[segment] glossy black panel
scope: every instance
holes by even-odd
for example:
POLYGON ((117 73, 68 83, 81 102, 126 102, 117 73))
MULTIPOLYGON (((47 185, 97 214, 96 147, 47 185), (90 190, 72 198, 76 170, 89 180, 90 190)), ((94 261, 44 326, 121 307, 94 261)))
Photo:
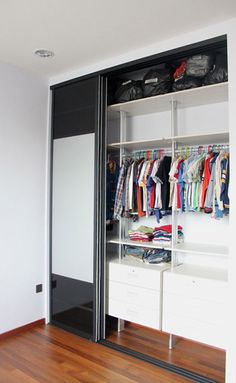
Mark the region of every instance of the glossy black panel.
POLYGON ((76 109, 78 109, 90 106, 95 106, 97 100, 95 91, 97 82, 96 76, 95 78, 91 78, 86 80, 79 81, 76 83, 71 84, 58 89, 56 89, 54 97, 55 97, 55 107, 54 111, 55 115, 71 112, 76 109))
POLYGON ((98 89, 98 78, 91 78, 85 80, 79 81, 70 85, 67 85, 57 89, 55 88, 53 102, 54 100, 53 109, 54 110, 53 117, 53 138, 59 138, 68 137, 76 135, 86 134, 95 132, 97 117, 98 89))
POLYGON ((79 135, 91 133, 94 133, 95 129, 96 112, 94 107, 87 107, 89 108, 78 109, 71 112, 55 116, 54 118, 53 137, 54 139, 79 135))
POLYGON ((93 330, 93 284, 86 282, 54 274, 52 274, 52 304, 51 308, 52 312, 52 320, 58 323, 69 327, 73 330, 79 330, 92 336, 93 330))

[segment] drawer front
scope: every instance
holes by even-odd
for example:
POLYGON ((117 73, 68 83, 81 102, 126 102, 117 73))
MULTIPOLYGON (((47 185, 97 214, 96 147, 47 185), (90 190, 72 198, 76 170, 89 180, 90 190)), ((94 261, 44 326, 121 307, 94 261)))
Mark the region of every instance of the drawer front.
POLYGON ((138 305, 130 304, 125 303, 125 302, 113 299, 108 299, 108 314, 115 317, 145 326, 150 327, 156 329, 160 329, 159 312, 155 310, 138 305))
POLYGON ((226 312, 226 305, 222 303, 196 298, 190 298, 185 296, 181 296, 176 294, 172 294, 164 293, 163 298, 163 316, 168 315, 171 317, 173 315, 178 315, 179 317, 187 319, 189 322, 194 321, 198 321, 216 325, 223 327, 226 322, 225 314, 226 312))
POLYGON ((185 318, 171 314, 165 314, 163 317, 162 330, 166 332, 200 342, 216 347, 226 349, 226 340, 225 331, 224 327, 217 325, 209 324, 205 322, 201 322, 197 320, 189 320, 189 318, 185 318))
POLYGON ((163 281, 163 291, 166 293, 173 293, 182 295, 187 297, 203 299, 218 302, 224 302, 226 298, 227 294, 227 282, 201 278, 182 275, 177 275, 173 273, 164 272, 163 281))
POLYGON ((157 270, 147 269, 140 267, 131 266, 120 264, 110 262, 108 268, 108 279, 110 280, 119 282, 150 289, 156 290, 160 290, 162 272, 157 270))
POLYGON ((141 288, 136 286, 128 285, 123 283, 112 281, 108 281, 108 295, 109 299, 113 299, 122 301, 128 304, 133 304, 142 306, 148 308, 152 310, 159 311, 160 309, 160 292, 155 290, 141 288))

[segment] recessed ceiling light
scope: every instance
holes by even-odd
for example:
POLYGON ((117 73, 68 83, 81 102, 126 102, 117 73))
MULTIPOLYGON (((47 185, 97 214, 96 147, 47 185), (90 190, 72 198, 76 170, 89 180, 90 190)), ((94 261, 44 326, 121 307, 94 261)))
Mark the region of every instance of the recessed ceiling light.
POLYGON ((36 50, 35 50, 34 54, 41 58, 50 58, 54 56, 54 52, 49 50, 43 49, 38 49, 36 50))

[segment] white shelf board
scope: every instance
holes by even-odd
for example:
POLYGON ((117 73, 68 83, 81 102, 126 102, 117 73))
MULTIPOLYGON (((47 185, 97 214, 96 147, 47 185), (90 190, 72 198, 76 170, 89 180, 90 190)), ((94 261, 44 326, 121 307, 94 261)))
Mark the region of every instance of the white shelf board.
POLYGON ((222 132, 206 133, 202 134, 184 135, 171 137, 171 140, 175 142, 179 145, 201 145, 218 144, 222 143, 223 144, 228 144, 229 142, 229 132, 224 131, 222 132))
POLYGON ((151 149, 149 150, 160 148, 171 148, 171 138, 162 138, 158 139, 153 139, 149 140, 120 142, 110 144, 109 147, 112 148, 123 148, 131 151, 138 150, 146 150, 151 149))
POLYGON ((158 245, 152 242, 142 242, 134 241, 127 239, 119 240, 119 238, 115 238, 108 240, 108 242, 109 243, 124 245, 138 247, 149 248, 158 249, 162 249, 171 250, 171 246, 165 245, 158 245))
POLYGON ((159 245, 152 242, 143 242, 133 241, 127 238, 120 240, 117 238, 113 238, 109 240, 108 239, 108 243, 124 245, 137 247, 163 249, 184 253, 200 254, 203 255, 213 256, 228 257, 228 249, 226 246, 210 244, 192 243, 188 243, 184 242, 179 244, 174 245, 172 248, 171 245, 159 245))
POLYGON ((169 137, 165 137, 157 139, 146 140, 138 141, 130 141, 113 143, 109 145, 109 148, 123 148, 131 151, 138 150, 143 150, 163 148, 171 148, 171 143, 174 142, 178 143, 178 145, 204 145, 224 143, 224 144, 229 142, 229 132, 223 131, 225 132, 220 132, 200 134, 186 135, 169 137))
POLYGON ((177 101, 178 108, 184 108, 203 105, 228 101, 228 82, 199 87, 187 90, 184 90, 155 96, 112 105, 108 106, 108 113, 112 119, 116 114, 116 112, 124 111, 130 116, 140 115, 145 114, 155 113, 168 110, 171 110, 171 101, 177 101))
POLYGON ((229 252, 227 246, 218 245, 210 244, 194 243, 190 243, 182 242, 184 243, 176 244, 171 250, 176 251, 184 253, 191 253, 205 255, 216 256, 220 256, 227 257, 229 252))
POLYGON ((228 273, 226 269, 212 267, 208 267, 189 264, 181 264, 181 265, 174 267, 171 271, 167 271, 175 274, 189 276, 194 277, 211 279, 220 281, 225 282, 227 282, 228 278, 228 273))

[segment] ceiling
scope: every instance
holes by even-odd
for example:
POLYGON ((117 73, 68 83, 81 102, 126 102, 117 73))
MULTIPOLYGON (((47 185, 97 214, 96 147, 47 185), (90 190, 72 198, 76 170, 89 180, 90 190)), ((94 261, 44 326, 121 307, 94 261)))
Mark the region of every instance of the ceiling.
POLYGON ((124 54, 130 51, 180 34, 231 18, 236 16, 236 0, 200 0, 196 1, 186 0, 121 0, 117 1, 109 0, 0 0, 0 61, 7 62, 48 77, 54 76, 105 60, 117 55, 124 54), (39 48, 45 48, 55 51, 55 58, 45 59, 40 59, 32 53, 39 48))

